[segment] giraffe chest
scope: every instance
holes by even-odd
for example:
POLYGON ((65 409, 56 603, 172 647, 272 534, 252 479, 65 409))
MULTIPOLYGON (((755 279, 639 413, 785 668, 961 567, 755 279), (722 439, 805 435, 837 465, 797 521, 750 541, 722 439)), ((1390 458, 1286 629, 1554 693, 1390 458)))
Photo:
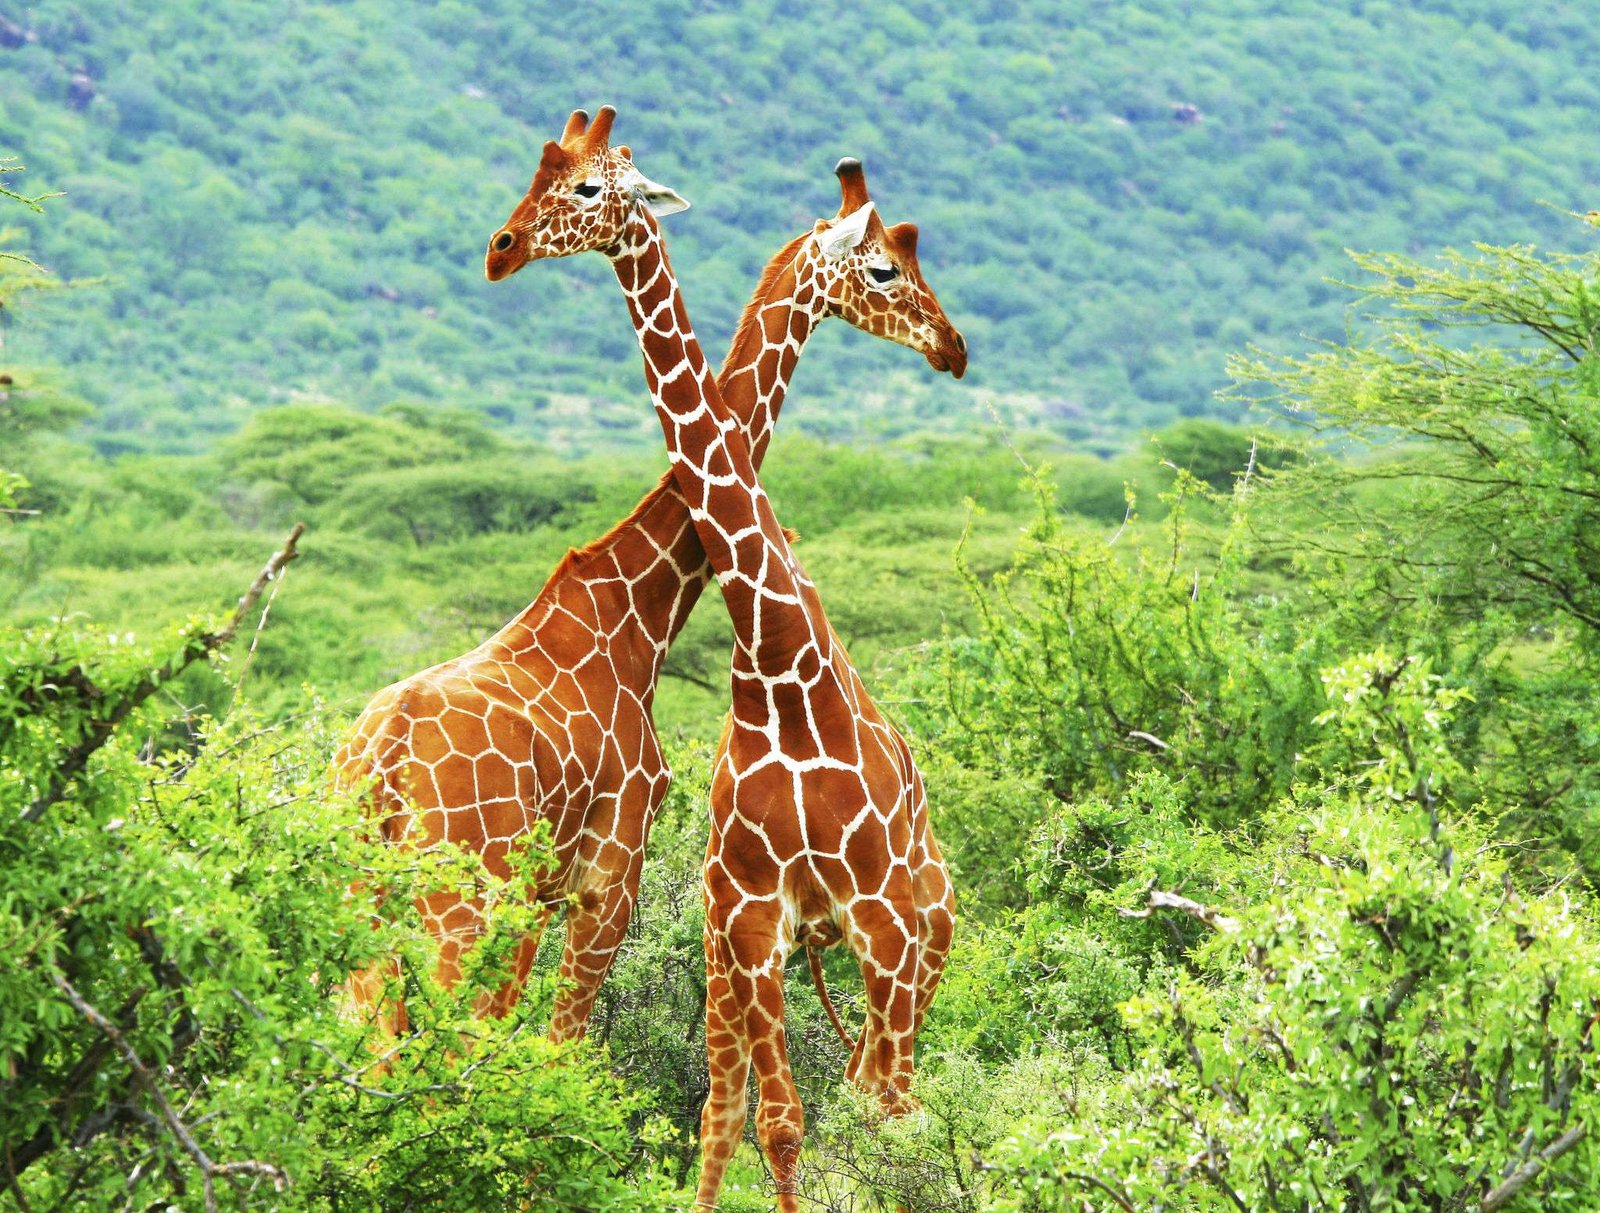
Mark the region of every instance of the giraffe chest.
POLYGON ((916 777, 899 734, 880 722, 858 717, 831 731, 776 718, 753 726, 735 717, 727 733, 711 791, 714 827, 759 834, 761 848, 784 860, 806 855, 844 858, 851 849, 872 848, 889 858, 908 855, 912 848, 916 777))

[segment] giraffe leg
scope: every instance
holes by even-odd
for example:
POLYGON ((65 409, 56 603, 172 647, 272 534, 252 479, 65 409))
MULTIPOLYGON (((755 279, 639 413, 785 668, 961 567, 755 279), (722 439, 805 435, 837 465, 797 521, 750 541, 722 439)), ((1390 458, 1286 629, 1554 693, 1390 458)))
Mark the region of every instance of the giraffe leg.
POLYGON ((858 1078, 868 1038, 868 1031, 864 1028, 857 1032, 854 1048, 846 1067, 845 1074, 846 1080, 854 1084, 858 1082, 858 1078))
POLYGON ((756 1134, 774 1179, 779 1213, 798 1213, 798 1169, 804 1133, 803 1109, 793 1079, 787 1047, 784 1017, 784 962, 794 943, 780 930, 777 907, 744 905, 730 930, 720 935, 734 1000, 741 1010, 757 1087, 756 1134))
POLYGON ((919 776, 914 779, 912 824, 914 840, 912 884, 918 919, 918 970, 916 988, 915 1029, 919 1031, 927 1011, 937 991, 953 939, 955 922, 955 895, 946 866, 929 822, 925 791, 919 776))
POLYGON ((954 900, 948 877, 942 864, 932 865, 935 870, 917 873, 918 920, 918 963, 913 1035, 920 1031, 923 1020, 939 986, 953 939, 955 922, 954 900))
MULTIPOLYGON (((778 1213, 798 1213, 798 1171, 804 1132, 803 1108, 792 1075, 783 1020, 783 967, 780 959, 775 959, 771 971, 751 978, 745 988, 746 1022, 750 1024, 752 1061, 756 1072, 758 1105, 756 1123, 757 1135, 775 1182, 778 1213)), ((734 982, 736 991, 745 983, 734 982)))
POLYGON ((599 989, 624 939, 636 899, 642 869, 643 835, 636 827, 625 837, 614 834, 575 866, 572 887, 576 890, 567 917, 567 936, 560 974, 561 979, 552 1012, 549 1036, 556 1041, 581 1039, 585 1034, 599 989))
POLYGON ((852 1064, 851 1080, 863 1090, 878 1097, 884 1114, 891 1116, 914 1106, 910 1093, 917 1011, 920 958, 918 913, 907 888, 905 898, 866 901, 851 907, 849 938, 860 962, 865 988, 867 1017, 852 1064))
POLYGON ((555 906, 547 906, 541 910, 535 927, 518 942, 513 962, 511 976, 495 991, 490 994, 478 1013, 496 1018, 503 1018, 511 1013, 521 998, 545 928, 555 911, 555 906))
POLYGON ((360 1018, 371 1023, 378 1033, 380 1040, 392 1040, 408 1030, 409 1024, 403 997, 400 991, 401 975, 399 962, 391 957, 350 974, 347 985, 353 1004, 360 1018))
POLYGON ((734 995, 724 960, 708 930, 706 938, 707 972, 706 1039, 709 1075, 708 1094, 701 1116, 701 1164, 696 1209, 714 1210, 727 1167, 741 1139, 748 1110, 748 1079, 751 1057, 743 1016, 734 995))
POLYGON ((744 1072, 753 1065, 757 1084, 757 1136, 774 1179, 779 1213, 798 1213, 797 1174, 804 1130, 803 1112, 790 1067, 784 1028, 784 962, 794 943, 783 929, 777 900, 749 901, 734 885, 726 905, 708 891, 706 931, 708 970, 708 1055, 711 1061, 713 1093, 702 1119, 702 1177, 697 1205, 714 1209, 718 1186, 744 1120, 744 1072), (730 1046, 745 1052, 723 1056, 730 1046), (722 1049, 713 1045, 713 1027, 722 1049), (716 1003, 709 996, 715 982, 716 1003))
MULTIPOLYGON (((401 989, 401 969, 397 959, 389 957, 377 961, 365 968, 351 971, 346 981, 350 1009, 358 1020, 369 1023, 377 1030, 379 1041, 390 1041, 407 1031, 409 1024, 401 989)), ((381 906, 383 899, 382 890, 372 894, 363 883, 357 882, 349 886, 352 899, 370 897, 381 906)), ((375 932, 382 925, 378 915, 373 915, 372 926, 375 932)))
MULTIPOLYGON (((485 929, 483 906, 480 898, 467 898, 453 892, 437 892, 418 897, 417 905, 426 927, 439 946, 435 966, 435 979, 444 991, 454 990, 462 981, 465 956, 481 938, 485 929)), ((479 993, 474 1002, 473 1013, 480 1016, 487 1013, 492 996, 490 992, 479 993)))

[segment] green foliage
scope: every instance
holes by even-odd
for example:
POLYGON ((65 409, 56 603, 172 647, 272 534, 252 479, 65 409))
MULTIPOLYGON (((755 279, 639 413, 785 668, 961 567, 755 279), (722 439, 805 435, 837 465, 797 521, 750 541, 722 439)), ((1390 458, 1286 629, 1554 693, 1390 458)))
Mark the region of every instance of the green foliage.
POLYGON ((473 996, 499 977, 498 963, 529 919, 474 860, 401 855, 370 840, 347 799, 329 794, 325 765, 339 721, 317 707, 292 725, 268 725, 239 710, 223 723, 190 714, 173 723, 155 690, 168 674, 209 652, 215 632, 196 621, 144 645, 65 620, 45 630, 0 633, 0 812, 11 825, 0 845, 0 940, 10 961, 0 977, 0 1118, 8 1189, 24 1207, 218 1207, 296 1209, 391 1208, 661 1209, 673 1198, 653 1176, 649 1147, 657 1138, 594 1055, 550 1045, 525 1021, 482 1023, 469 1015, 473 996), (408 915, 375 927, 359 888, 381 883, 402 906, 414 889, 461 881, 488 891, 494 929, 468 981, 448 996, 429 983, 429 950, 408 915), (378 1042, 345 1005, 343 975, 395 950, 421 978, 411 1004, 425 1030, 396 1044, 382 1070, 378 1042))
POLYGON ((1591 686, 1600 646, 1600 559, 1596 552, 1600 369, 1600 254, 1541 254, 1526 246, 1482 246, 1429 263, 1398 256, 1357 256, 1357 265, 1371 276, 1363 297, 1388 308, 1373 319, 1374 338, 1301 358, 1238 358, 1231 367, 1242 393, 1260 394, 1307 420, 1375 449, 1367 457, 1345 461, 1324 459, 1278 474, 1275 497, 1285 508, 1254 523, 1265 543, 1289 552, 1326 600, 1360 600, 1375 633, 1394 628, 1447 638, 1472 665, 1456 667, 1475 695, 1473 775, 1480 792, 1505 805, 1520 837, 1552 840, 1593 874, 1600 864, 1592 839, 1600 786, 1595 783, 1596 719, 1591 686))
POLYGON ((1421 584, 1458 618, 1476 618, 1491 610, 1511 613, 1525 624, 1565 618, 1591 646, 1600 634, 1600 559, 1593 542, 1600 516, 1595 484, 1600 478, 1600 356, 1600 253, 1541 256, 1529 247, 1478 245, 1475 257, 1451 253, 1432 263, 1395 255, 1353 257, 1374 280, 1361 294, 1392 309, 1376 319, 1376 339, 1299 358, 1237 358, 1230 368, 1244 390, 1258 390, 1290 410, 1370 444, 1398 449, 1379 463, 1339 468, 1324 465, 1291 481, 1331 529, 1330 542, 1351 563, 1381 550, 1380 563, 1411 585, 1421 584), (1405 511, 1376 510, 1356 490, 1375 481, 1399 486, 1407 496, 1405 511))
POLYGON ((1113 1124, 1099 1110, 1064 1127, 1035 1122, 1001 1152, 1013 1197, 995 1207, 1065 1209, 1110 1189, 1134 1206, 1279 1210, 1508 1208, 1585 1207, 1600 1197, 1589 1127, 1596 1112, 1593 1032, 1600 995, 1591 909, 1568 893, 1514 891, 1508 867, 1479 827, 1460 819, 1444 794, 1454 760, 1445 741, 1452 698, 1413 664, 1375 655, 1329 673, 1329 720, 1353 756, 1347 779, 1297 792, 1267 836, 1238 858, 1251 869, 1242 889, 1225 894, 1215 933, 1193 953, 1194 968, 1153 982, 1123 1008, 1139 1061, 1103 1095, 1121 1110, 1113 1124))
MULTIPOLYGON (((44 190, 68 195, 32 233, 35 257, 62 275, 109 278, 87 306, 39 305, 36 339, 75 374, 105 440, 192 451, 237 428, 259 407, 299 399, 445 402, 495 414, 563 451, 655 446, 654 427, 639 403, 636 355, 600 263, 530 271, 509 285, 483 282, 480 255, 571 106, 614 102, 647 170, 698 204, 670 232, 698 330, 720 348, 765 257, 838 201, 828 169, 841 154, 864 156, 885 216, 918 222, 927 274, 973 345, 972 379, 1018 425, 1110 450, 1132 430, 1223 411, 1211 398, 1223 356, 1253 339, 1281 347, 1344 332, 1344 302, 1325 283, 1346 248, 1430 248, 1484 238, 1550 239, 1561 221, 1537 202, 1587 207, 1570 166, 1584 163, 1599 93, 1586 70, 1600 48, 1589 12, 1570 2, 1533 14, 1517 0, 1328 6, 1297 0, 1269 5, 1153 0, 1137 8, 1055 0, 938 9, 896 0, 862 8, 835 0, 798 11, 758 0, 708 10, 684 2, 624 9, 515 4, 301 3, 286 22, 281 4, 247 0, 218 11, 162 0, 133 9, 101 0, 41 0, 11 15, 29 40, 0 50, 0 147, 23 154, 44 190)), ((939 382, 903 350, 824 330, 797 422, 834 441, 971 426, 970 389, 939 382)))
MULTIPOLYGON (((808 1112, 805 1194, 828 1209, 1434 1211, 1595 1207, 1599 966, 1592 895, 1600 858, 1590 525, 1595 262, 1486 246, 1440 265, 1362 258, 1400 314, 1372 341, 1302 359, 1241 361, 1241 380, 1342 437, 1320 454, 1192 416, 1113 458, 1061 452, 1049 438, 951 436, 939 394, 897 367, 849 418, 776 443, 766 479, 857 662, 916 745, 963 915, 944 983, 920 1036, 919 1112, 884 1125, 838 1082, 847 1060, 798 961, 788 988, 789 1047, 808 1112), (893 432, 902 396, 926 432, 872 445, 854 435, 893 432)), ((93 61, 107 83, 79 116, 50 113, 55 64, 26 46, 5 68, 34 73, 25 108, 53 152, 102 139, 106 174, 79 182, 117 208, 66 216, 48 260, 75 273, 134 231, 169 259, 145 306, 113 293, 146 360, 111 392, 82 370, 97 335, 44 327, 112 408, 89 447, 63 431, 79 414, 61 373, 6 371, 0 544, 0 948, 0 1206, 102 1208, 270 1208, 655 1209, 683 1204, 705 1089, 699 883, 710 747, 725 707, 727 621, 710 594, 671 656, 656 707, 678 775, 653 831, 640 905, 583 1049, 553 1048, 539 1034, 557 978, 558 930, 549 931, 524 1002, 507 1022, 468 1014, 533 919, 520 891, 449 848, 418 856, 376 845, 324 772, 346 718, 378 685, 472 646, 526 604, 567 546, 600 535, 656 480, 659 458, 570 456, 586 426, 650 428, 643 409, 608 406, 592 343, 634 366, 580 291, 541 318, 562 341, 514 342, 463 302, 444 182, 468 142, 510 164, 522 148, 487 95, 447 104, 427 84, 398 103, 379 86, 410 67, 369 30, 450 29, 438 81, 471 71, 497 99, 566 43, 530 45, 490 9, 368 12, 307 8, 287 36, 297 64, 231 75, 150 56, 93 61), (212 667, 223 632, 194 606, 229 598, 289 519, 307 519, 313 538, 230 679, 212 667), (438 989, 409 897, 442 884, 484 892, 491 926, 458 990, 438 989), (396 955, 417 1029, 386 1056, 340 992, 346 972, 396 955), (382 94, 384 119, 355 138, 324 103, 326 75, 344 76, 352 111, 382 94), (326 211, 352 201, 377 253, 358 268, 326 211), (490 376, 525 373, 530 344, 552 391, 512 398, 490 376), (282 367, 351 391, 365 413, 282 384, 282 367), (141 454, 247 418, 238 434, 196 454, 141 454), (174 186, 157 198, 128 184, 129 151, 174 186), (546 447, 488 428, 534 413, 546 447), (274 374, 183 379, 227 358, 274 374), (244 144, 203 115, 251 112, 244 144), (253 323, 239 295, 266 300, 272 323, 253 323)), ((1162 34, 1159 9, 1108 12, 1019 46, 996 21, 989 82, 940 91, 948 60, 906 77, 900 92, 951 136, 1004 93, 986 183, 1062 163, 1107 242, 1137 218, 1141 252, 1181 264, 1176 212, 1235 243, 1213 270, 1234 314, 1171 317, 1172 288, 1123 251, 1116 294, 1066 300, 1035 240, 1092 275, 1098 254, 1055 223, 952 223, 969 254, 998 265, 992 231, 1014 232, 1004 280, 961 279, 992 344, 1030 342, 1024 375, 1082 356, 1091 397, 1178 402, 1210 369, 1184 363, 1181 327, 1228 345, 1324 314, 1333 295, 1264 305, 1239 247, 1304 274, 1335 229, 1283 192, 1222 208, 1159 191, 1183 178, 1183 142, 1214 141, 1264 83, 1218 91, 1201 124, 1172 123, 1160 83, 1080 87, 1054 119, 1032 105, 1062 44, 1096 57, 1162 34), (1147 357, 1156 326, 1178 334, 1169 360, 1147 357)), ((1311 105, 1294 119, 1356 157, 1336 210, 1404 196, 1420 164, 1472 193, 1476 167, 1451 149, 1349 128, 1355 105, 1316 54, 1328 31, 1449 29, 1452 10, 1294 21, 1293 7, 1268 19, 1231 16, 1217 48, 1276 63, 1270 35, 1293 27, 1311 105)), ((921 38, 973 45, 976 23, 887 5, 851 27, 886 72, 921 38)), ((690 114, 653 118, 663 149, 735 138, 748 117, 784 149, 815 119, 755 108, 712 132, 690 114)), ((53 45, 132 48, 147 34, 120 14, 76 24, 47 5, 31 18, 53 45)), ((691 14, 668 7, 640 19, 717 43, 740 36, 752 10, 691 14)), ((1317 179, 1318 159, 1279 135, 1255 152, 1276 191, 1317 179)), ((1050 395, 995 406, 1103 444, 1080 407, 1050 395)), ((762 1163, 747 1147, 730 1171, 728 1209, 768 1207, 762 1163)), ((678 63, 610 26, 585 34, 651 76, 678 63)), ((841 948, 825 964, 846 1022, 860 1022, 860 978, 841 948)), ((1483 44, 1534 45, 1560 14, 1535 27, 1508 13, 1479 31, 1483 44)), ((967 183, 944 219, 986 213, 992 186, 967 183)), ((788 180, 756 159, 747 178, 772 195, 788 180)), ((773 17, 740 63, 790 35, 773 17)), ((1561 106, 1595 99, 1567 81, 1561 106)), ((730 235, 728 264, 756 256, 730 235)), ((522 874, 548 856, 530 839, 522 874)))
POLYGON ((1230 492, 1236 483, 1259 470, 1279 468, 1291 465, 1297 460, 1298 452, 1277 435, 1249 432, 1214 420, 1190 418, 1175 423, 1152 435, 1152 441, 1165 466, 1184 470, 1216 492, 1230 492))
POLYGON ((1109 537, 1068 524, 1057 511, 1048 484, 1039 481, 1039 511, 1010 567, 987 583, 967 575, 980 617, 979 635, 947 644, 941 682, 929 678, 930 707, 915 718, 958 753, 990 770, 1033 769, 1060 799, 1119 784, 1131 769, 1149 765, 1180 772, 1195 808, 1212 821, 1227 822, 1288 786, 1313 713, 1318 663, 1328 657, 1327 636, 1306 627, 1297 605, 1282 596, 1245 597, 1249 577, 1238 518, 1224 526, 1220 541, 1195 524, 1193 507, 1201 484, 1181 470, 1167 499, 1171 509, 1158 537, 1123 528, 1109 537))
MULTIPOLYGON (((33 433, 67 428, 90 412, 82 402, 49 387, 48 377, 35 369, 20 370, 8 364, 0 369, 0 449, 5 450, 7 463, 18 458, 24 441, 33 433)), ((12 229, 0 227, 0 310, 14 303, 18 295, 59 285, 31 257, 5 248, 18 234, 12 229)), ((22 498, 33 485, 16 469, 0 465, 0 519, 10 521, 18 515, 22 498)), ((6 202, 8 215, 12 203, 35 213, 42 211, 42 203, 54 195, 29 196, 0 184, 0 198, 6 202)), ((0 155, 0 180, 23 169, 14 157, 0 155)))

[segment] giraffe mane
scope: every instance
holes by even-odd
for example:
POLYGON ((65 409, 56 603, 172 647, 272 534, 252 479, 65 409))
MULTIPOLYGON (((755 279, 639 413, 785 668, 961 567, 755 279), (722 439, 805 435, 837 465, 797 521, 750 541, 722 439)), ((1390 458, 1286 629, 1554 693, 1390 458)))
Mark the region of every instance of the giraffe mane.
POLYGON ((670 467, 661 477, 655 489, 646 494, 624 518, 620 520, 602 535, 582 546, 569 549, 549 578, 547 584, 556 582, 564 572, 610 544, 617 534, 629 528, 649 509, 655 504, 663 489, 676 491, 673 473, 670 467))
POLYGON ((808 231, 800 234, 775 254, 763 270, 757 285, 741 314, 735 332, 735 338, 749 326, 755 323, 771 288, 783 271, 794 262, 800 245, 813 233, 808 231))
MULTIPOLYGON (((645 495, 628 514, 602 535, 582 546, 569 548, 550 575, 532 605, 542 600, 546 589, 564 579, 565 575, 611 544, 618 534, 630 528, 643 515, 654 506, 664 494, 678 492, 673 472, 670 468, 661 477, 656 487, 645 495)), ((781 526, 785 538, 792 545, 800 543, 801 535, 792 528, 781 526)))

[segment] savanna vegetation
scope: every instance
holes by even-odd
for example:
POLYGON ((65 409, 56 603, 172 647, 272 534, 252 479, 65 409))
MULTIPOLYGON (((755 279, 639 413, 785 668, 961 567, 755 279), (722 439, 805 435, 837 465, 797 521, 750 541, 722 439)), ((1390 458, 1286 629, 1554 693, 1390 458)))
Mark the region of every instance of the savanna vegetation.
MULTIPOLYGON (((773 448, 768 478, 845 635, 916 742, 964 907, 957 947, 922 1039, 918 1113, 882 1125, 839 1084, 844 1058, 813 992, 792 983, 793 1051, 812 1121, 804 1190, 829 1210, 1534 1210, 1600 1201, 1595 1053, 1600 1018, 1595 673, 1600 567, 1593 550, 1600 256, 1487 246, 1447 258, 1361 257, 1355 266, 1375 336, 1301 357, 1237 356, 1232 393, 1305 425, 1249 431, 1198 420, 1167 427, 1111 461, 1063 452, 1045 439, 922 437, 861 449, 790 437, 773 448)), ((517 1014, 490 1024, 467 1014, 531 913, 464 854, 385 851, 325 781, 326 758, 354 708, 380 682, 466 646, 529 598, 565 544, 603 529, 654 477, 652 459, 559 460, 468 410, 395 406, 368 413, 313 403, 272 409, 203 453, 106 455, 73 428, 81 408, 23 365, 7 371, 1 723, 6 830, 0 904, 0 1125, 8 1208, 659 1209, 686 1205, 703 1077, 698 887, 705 777, 728 641, 717 611, 704 609, 674 657, 661 707, 679 779, 654 836, 642 907, 583 1047, 554 1048, 540 1034, 555 978, 545 955, 517 1014), (381 884, 397 895, 447 881, 489 888, 493 929, 462 988, 431 986, 426 942, 403 911, 374 925, 359 890, 381 884), (405 957, 417 1029, 381 1053, 337 995, 342 974, 384 952, 405 957)), ((758 1153, 739 1159, 725 1207, 767 1207, 758 1153)), ((4 263, 6 300, 40 274, 16 255, 4 263)), ((834 956, 829 978, 849 1016, 855 978, 834 956)))
POLYGON ((397 400, 469 408, 561 450, 655 449, 622 310, 599 262, 491 288, 478 270, 484 245, 528 181, 540 146, 574 104, 614 103, 647 171, 697 204, 669 232, 699 330, 721 346, 765 257, 838 203, 829 170, 840 155, 863 156, 886 217, 922 224, 927 273, 975 350, 969 385, 939 383, 887 349, 824 332, 817 350, 833 372, 813 378, 789 426, 834 439, 970 429, 974 388, 1017 425, 1114 453, 1131 430, 1232 411, 1214 401, 1225 356, 1253 340, 1275 345, 1345 332, 1348 298, 1323 278, 1344 273, 1342 248, 1418 251, 1479 240, 1561 243, 1562 218, 1538 203, 1585 210, 1596 184, 1591 145, 1600 29, 1586 3, 1477 0, 1240 3, 1236 0, 991 0, 958 6, 911 0, 793 5, 665 0, 645 6, 239 0, 221 8, 166 1, 38 0, 0 6, 0 147, 23 158, 41 191, 68 192, 51 222, 24 217, 37 258, 63 276, 104 280, 92 297, 49 305, 10 340, 61 365, 64 384, 98 407, 91 431, 99 450, 203 450, 263 405, 311 398, 375 408, 397 400), (873 407, 853 406, 870 381, 873 407))
MULTIPOLYGON (((776 9, 659 3, 621 23, 597 5, 543 21, 498 5, 115 6, 48 2, 0 14, 0 148, 27 152, 0 173, 0 1057, 0 1210, 687 1210, 705 1081, 699 883, 708 761, 726 700, 727 624, 709 595, 673 652, 656 710, 677 776, 652 841, 640 908, 582 1047, 551 1046, 541 1033, 557 980, 548 944, 515 1015, 474 1019, 532 911, 467 854, 384 849, 326 780, 327 758, 375 688, 472 645, 528 602, 567 546, 598 536, 654 483, 663 463, 603 266, 574 264, 517 293, 477 291, 478 247, 526 176, 533 135, 573 102, 571 74, 618 107, 651 172, 703 203, 671 236, 697 315, 725 328, 769 248, 833 204, 819 184, 838 149, 865 155, 887 212, 923 223, 927 274, 973 342, 976 385, 935 384, 903 351, 824 330, 762 474, 853 655, 917 749, 962 911, 947 978, 919 1040, 918 1112, 883 1124, 840 1081, 846 1056, 803 972, 790 981, 790 1043, 809 1118, 803 1194, 821 1210, 1457 1213, 1600 1208, 1600 705, 1600 261, 1594 230, 1536 199, 1579 206, 1574 138, 1592 127, 1594 25, 1579 6, 1307 4, 1046 5, 776 9), (486 892, 492 929, 460 988, 439 990, 406 894, 452 882, 486 892), (415 1030, 381 1043, 343 1007, 343 975, 383 954, 402 958, 415 1030), (1398 250, 1337 260, 1342 244, 1398 250)), ((755 1148, 735 1160, 723 1208, 770 1207, 755 1148)), ((828 983, 847 1020, 858 1014, 859 976, 831 953, 828 983)))

